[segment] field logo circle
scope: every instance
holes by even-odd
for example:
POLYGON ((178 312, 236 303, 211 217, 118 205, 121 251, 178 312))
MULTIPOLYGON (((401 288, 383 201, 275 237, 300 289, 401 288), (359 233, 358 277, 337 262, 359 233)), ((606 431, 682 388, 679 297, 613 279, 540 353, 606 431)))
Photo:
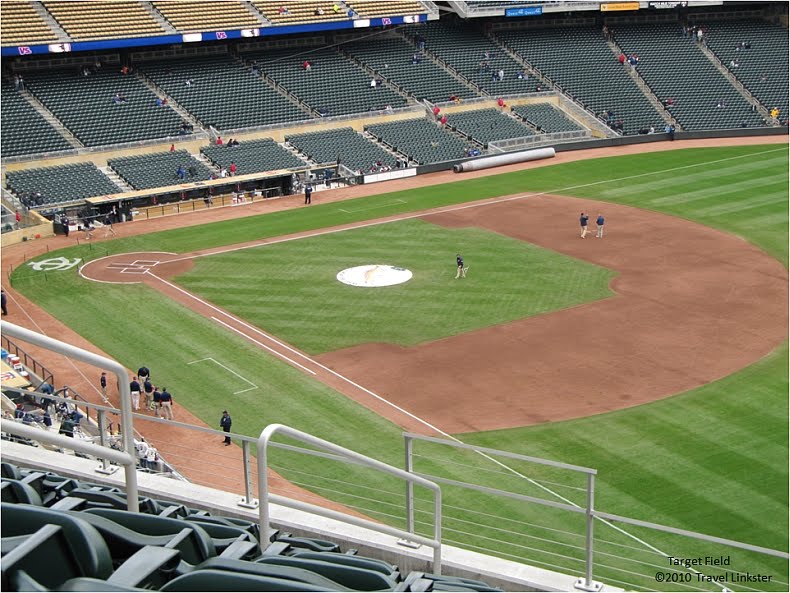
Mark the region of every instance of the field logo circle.
POLYGON ((410 270, 404 268, 388 265, 372 264, 344 269, 337 274, 337 280, 348 285, 360 287, 380 287, 396 285, 406 282, 411 279, 413 274, 410 270))

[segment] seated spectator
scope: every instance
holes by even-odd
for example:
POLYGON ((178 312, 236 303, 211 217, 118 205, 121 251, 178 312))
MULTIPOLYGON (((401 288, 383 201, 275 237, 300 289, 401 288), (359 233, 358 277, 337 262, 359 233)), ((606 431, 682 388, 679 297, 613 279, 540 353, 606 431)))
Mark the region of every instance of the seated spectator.
POLYGON ((230 176, 234 176, 236 174, 237 168, 237 167, 234 162, 231 162, 229 169, 230 176))
POLYGON ((376 88, 377 84, 375 79, 371 79, 369 86, 372 88, 376 88))
POLYGON ((356 13, 353 9, 349 8, 347 15, 348 17, 353 19, 357 18, 357 14, 356 13))
POLYGON ((128 75, 130 72, 130 68, 126 65, 125 65, 121 68, 120 72, 125 75, 128 75))
POLYGON ((176 175, 180 180, 184 180, 186 176, 186 172, 183 166, 179 165, 176 171, 176 175))
POLYGON ((542 85, 537 85, 536 88, 536 92, 542 92, 543 90, 541 86, 542 85))
POLYGON ((260 73, 260 68, 256 61, 253 61, 251 65, 251 69, 253 74, 257 76, 259 76, 261 72, 260 73))
POLYGON ((278 14, 282 15, 286 15, 290 14, 288 9, 286 6, 282 5, 278 8, 278 14))
POLYGON ((162 107, 164 104, 162 99, 158 97, 157 97, 155 101, 155 106, 160 107, 162 107))
POLYGON ((730 61, 730 68, 735 68, 739 67, 739 63, 736 57, 730 61))
POLYGON ((113 98, 113 103, 118 104, 125 103, 127 100, 123 94, 119 92, 117 92, 113 98))
POLYGON ((771 109, 770 114, 772 118, 776 119, 779 117, 780 111, 778 108, 779 107, 775 107, 771 109))
POLYGON ((218 147, 219 146, 223 145, 223 141, 221 136, 218 136, 215 143, 218 147))
POLYGON ((223 167, 220 171, 220 173, 219 177, 221 178, 225 178, 228 176, 228 172, 227 169, 223 167))
POLYGON ((193 80, 191 79, 186 79, 184 83, 186 87, 191 87, 193 83, 193 80))
POLYGON ((169 151, 170 153, 175 152, 175 145, 173 144, 171 144, 169 151))
POLYGON ((721 109, 726 108, 726 103, 723 99, 719 99, 717 102, 716 108, 721 109))
POLYGON ((622 53, 618 56, 618 60, 621 65, 625 65, 624 64, 626 60, 626 56, 622 53))
POLYGON ((438 119, 440 114, 441 110, 438 106, 434 106, 432 112, 434 116, 438 119))
POLYGON ((239 141, 233 138, 229 144, 230 146, 235 147, 239 146, 239 141))
POLYGON ((751 42, 746 41, 743 45, 743 49, 748 50, 750 50, 752 46, 751 43, 751 42))
POLYGON ((447 116, 443 114, 440 120, 441 125, 443 126, 447 124, 447 116))
POLYGON ((505 74, 503 69, 500 69, 498 72, 498 78, 500 81, 504 80, 505 74))
POLYGON ((316 16, 320 16, 324 15, 325 11, 324 12, 323 8, 319 7, 318 9, 317 7, 314 13, 316 16))
POLYGON ((309 60, 304 60, 302 66, 303 70, 308 71, 310 71, 312 67, 312 66, 309 60))
POLYGON ((188 169, 189 176, 191 177, 195 177, 197 174, 197 170, 195 166, 191 164, 188 169))
POLYGON ((501 97, 497 99, 497 103, 498 107, 503 108, 503 110, 506 106, 506 104, 502 97, 501 97))
POLYGON ((518 79, 524 79, 525 77, 524 72, 520 70, 518 72, 517 70, 516 77, 518 79))

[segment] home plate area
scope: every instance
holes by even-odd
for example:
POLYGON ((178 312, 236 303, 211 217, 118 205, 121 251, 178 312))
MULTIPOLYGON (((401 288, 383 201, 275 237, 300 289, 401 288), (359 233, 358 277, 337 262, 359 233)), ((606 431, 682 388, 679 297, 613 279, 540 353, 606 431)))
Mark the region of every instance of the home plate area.
POLYGON ((130 263, 118 262, 112 262, 107 265, 108 269, 127 274, 144 274, 151 268, 163 262, 157 260, 136 260, 130 263))

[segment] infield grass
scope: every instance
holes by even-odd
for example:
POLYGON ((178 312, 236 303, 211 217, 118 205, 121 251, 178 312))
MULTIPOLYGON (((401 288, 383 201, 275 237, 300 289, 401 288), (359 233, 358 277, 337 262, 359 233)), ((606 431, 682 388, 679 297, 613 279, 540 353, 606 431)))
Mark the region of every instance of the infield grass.
MULTIPOLYGON (((464 440, 599 468, 598 508, 765 546, 787 549, 787 471, 788 463, 787 346, 752 367, 689 393, 641 407, 560 424, 464 436, 464 440)), ((66 249, 46 256, 93 258, 119 252, 156 250, 184 252, 494 196, 534 192, 559 193, 635 205, 687 218, 743 236, 787 264, 788 162, 786 145, 683 150, 577 162, 343 202, 66 249), (358 211, 362 205, 383 207, 358 211)), ((74 272, 42 273, 23 266, 12 274, 14 287, 131 369, 145 362, 182 403, 213 427, 229 401, 244 413, 234 413, 234 430, 254 436, 268 422, 286 423, 400 466, 403 452, 399 429, 324 386, 145 287, 113 286, 83 281, 74 272), (212 355, 261 388, 235 397, 231 393, 245 387, 216 364, 187 364, 212 355)), ((578 533, 578 521, 513 501, 488 498, 479 493, 461 495, 449 488, 445 497, 448 540, 499 549, 499 553, 579 572, 575 537, 543 529, 542 522, 559 531, 578 533), (476 538, 483 520, 477 504, 501 529, 523 534, 515 546, 476 538), (547 544, 530 538, 569 539, 550 556, 529 549, 547 544)), ((348 469, 348 484, 326 461, 297 459, 294 454, 278 453, 275 466, 295 481, 387 522, 402 523, 395 510, 403 487, 348 469)), ((467 455, 423 462, 430 471, 443 469, 460 480, 483 464, 467 455)), ((697 556, 704 548, 639 532, 640 536, 680 555, 697 556)), ((770 588, 787 588, 787 566, 755 559, 753 567, 778 574, 770 588)), ((639 544, 610 535, 612 556, 642 553, 639 544)), ((605 575, 629 583, 637 579, 615 564, 605 575)), ((494 483, 515 483, 500 473, 489 473, 494 483)), ((453 267, 442 256, 442 274, 452 273, 453 267)), ((654 558, 641 567, 643 573, 663 560, 654 558)), ((601 555, 598 561, 619 564, 620 559, 601 555)), ((606 219, 613 233, 618 221, 606 219)))
POLYGON ((536 246, 479 229, 445 229, 418 219, 262 246, 198 259, 193 270, 175 279, 179 284, 309 353, 316 354, 370 342, 383 342, 409 346, 591 301, 615 294, 607 288, 614 272, 536 246), (334 278, 339 271, 351 267, 374 263, 402 266, 413 272, 413 278, 404 284, 368 290, 344 284, 334 278), (465 262, 470 266, 469 280, 456 279, 455 251, 475 254, 465 262))

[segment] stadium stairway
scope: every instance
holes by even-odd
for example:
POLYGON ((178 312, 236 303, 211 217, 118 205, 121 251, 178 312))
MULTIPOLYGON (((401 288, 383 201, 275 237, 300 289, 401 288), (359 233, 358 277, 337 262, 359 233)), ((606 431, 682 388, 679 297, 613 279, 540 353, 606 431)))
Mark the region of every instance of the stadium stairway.
POLYGON ((143 7, 160 26, 166 31, 171 34, 179 34, 179 31, 157 11, 149 1, 141 0, 140 3, 143 7))
MULTIPOLYGON (((683 127, 661 103, 659 99, 638 72, 636 68, 624 66, 628 74, 634 81, 636 85, 655 108, 662 118, 666 123, 675 127, 677 131, 682 131, 683 127)), ((614 41, 610 39, 607 43, 612 50, 614 56, 617 57, 626 52, 614 41)))
POLYGON ((154 92, 158 96, 162 98, 166 98, 168 102, 168 106, 177 112, 180 117, 192 125, 194 133, 205 131, 201 123, 198 119, 182 106, 170 95, 157 85, 142 72, 139 70, 135 69, 134 74, 146 86, 154 92))
POLYGON ((70 37, 57 21, 46 9, 41 2, 30 2, 36 12, 40 15, 47 24, 57 35, 57 40, 67 42, 71 41, 70 37))
MULTIPOLYGON (((257 77, 285 99, 291 103, 296 107, 314 117, 318 117, 320 115, 311 109, 294 94, 290 94, 285 88, 280 85, 270 77, 262 74, 257 77)), ((241 55, 235 54, 231 57, 252 72, 252 60, 248 61, 241 55)))
POLYGON ((763 116, 764 120, 772 126, 780 126, 779 122, 776 122, 771 118, 769 110, 753 96, 706 44, 698 46, 701 51, 724 77, 729 80, 736 91, 763 116))
POLYGON ((135 191, 135 188, 128 183, 115 172, 111 167, 107 166, 96 166, 101 171, 115 184, 121 188, 124 192, 128 192, 135 191))
POLYGON ((396 85, 390 82, 387 78, 383 76, 372 67, 367 64, 357 57, 346 51, 340 45, 337 50, 344 58, 352 62, 369 74, 371 78, 377 78, 384 87, 405 98, 409 102, 414 101, 414 97, 402 90, 396 85))
POLYGON ((461 82, 468 88, 473 90, 480 95, 490 95, 490 94, 459 72, 427 47, 419 50, 414 38, 405 30, 399 30, 398 33, 402 38, 405 41, 421 54, 427 57, 438 66, 444 70, 456 79, 461 82))

